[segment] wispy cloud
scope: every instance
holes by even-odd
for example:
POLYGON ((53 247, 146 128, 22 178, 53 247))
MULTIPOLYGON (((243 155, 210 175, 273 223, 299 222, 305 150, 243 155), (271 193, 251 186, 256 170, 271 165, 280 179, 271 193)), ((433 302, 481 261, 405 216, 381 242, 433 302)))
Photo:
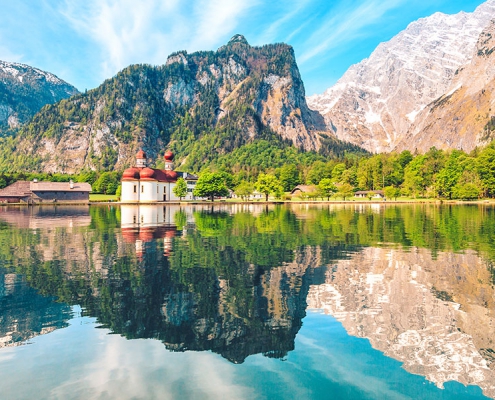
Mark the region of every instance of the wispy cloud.
POLYGON ((198 49, 210 48, 217 43, 219 39, 232 32, 238 25, 240 20, 250 8, 255 6, 260 2, 257 0, 200 0, 195 3, 194 10, 194 23, 196 27, 193 37, 189 43, 190 47, 198 49))
POLYGON ((171 52, 182 49, 191 50, 208 49, 224 40, 224 36, 232 32, 247 9, 256 5, 257 1, 241 0, 198 0, 189 2, 153 0, 141 0, 138 5, 134 0, 90 0, 82 6, 66 0, 60 12, 82 36, 90 37, 100 48, 102 61, 101 66, 102 74, 106 77, 113 75, 119 70, 132 63, 148 62, 154 64, 163 64, 171 52))
POLYGON ((372 25, 378 23, 385 13, 400 6, 405 0, 372 0, 370 1, 365 1, 357 7, 353 4, 339 9, 334 13, 330 14, 327 18, 323 19, 320 26, 306 41, 306 49, 298 59, 300 63, 304 63, 325 52, 341 47, 346 43, 350 43, 359 36, 372 25))
MULTIPOLYGON (((262 43, 270 43, 276 40, 280 37, 280 31, 283 31, 288 25, 292 26, 298 23, 294 21, 310 4, 312 0, 297 0, 295 1, 289 1, 283 2, 283 9, 281 12, 282 16, 278 18, 267 27, 258 40, 262 43)), ((291 28, 294 34, 299 31, 301 27, 295 29, 291 28)))

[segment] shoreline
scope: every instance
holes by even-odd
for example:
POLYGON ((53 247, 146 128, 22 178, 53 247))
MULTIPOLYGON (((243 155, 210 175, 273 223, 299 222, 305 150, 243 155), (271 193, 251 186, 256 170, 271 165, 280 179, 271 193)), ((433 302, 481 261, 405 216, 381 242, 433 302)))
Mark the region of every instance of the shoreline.
POLYGON ((24 206, 28 207, 47 206, 86 206, 109 205, 137 205, 141 206, 154 205, 178 205, 182 206, 195 205, 288 205, 292 204, 307 205, 322 205, 339 204, 350 205, 354 204, 359 205, 399 205, 404 204, 408 205, 415 204, 448 205, 495 205, 495 199, 476 200, 472 201, 452 200, 425 199, 423 200, 397 200, 391 201, 375 200, 351 200, 345 201, 341 200, 317 201, 296 201, 292 200, 284 201, 280 200, 258 201, 226 201, 218 200, 213 202, 209 201, 173 201, 146 203, 111 201, 91 201, 86 203, 56 202, 31 204, 23 203, 2 203, 1 206, 24 206))

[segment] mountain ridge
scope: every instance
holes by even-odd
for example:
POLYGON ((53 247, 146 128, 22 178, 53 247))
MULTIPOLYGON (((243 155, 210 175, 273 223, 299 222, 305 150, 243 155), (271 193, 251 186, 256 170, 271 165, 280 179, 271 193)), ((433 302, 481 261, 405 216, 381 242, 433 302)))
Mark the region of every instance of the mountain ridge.
POLYGON ((76 88, 49 72, 25 64, 14 62, 0 61, 0 129, 13 129, 18 128, 27 121, 46 104, 51 104, 79 93, 76 88))
POLYGON ((381 43, 369 57, 361 62, 350 67, 340 80, 322 94, 308 97, 308 105, 323 114, 328 128, 332 130, 338 138, 361 146, 372 152, 392 151, 406 133, 422 109, 442 95, 446 93, 457 69, 468 63, 479 35, 495 14, 495 0, 490 0, 480 5, 472 14, 463 12, 452 15, 437 13, 413 22, 403 31, 387 42, 381 43))
POLYGON ((105 81, 97 88, 45 107, 20 130, 17 137, 5 140, 0 150, 0 170, 7 172, 19 170, 49 172, 74 173, 83 170, 122 170, 133 163, 136 152, 140 147, 154 160, 169 147, 176 153, 178 164, 195 171, 238 148, 258 140, 266 140, 275 148, 282 148, 292 145, 299 151, 320 152, 324 154, 343 154, 346 150, 359 151, 356 146, 340 142, 327 132, 321 115, 307 107, 303 85, 291 46, 281 43, 252 47, 242 35, 235 35, 227 44, 214 51, 202 51, 189 54, 185 51, 172 52, 163 66, 131 65, 105 81))

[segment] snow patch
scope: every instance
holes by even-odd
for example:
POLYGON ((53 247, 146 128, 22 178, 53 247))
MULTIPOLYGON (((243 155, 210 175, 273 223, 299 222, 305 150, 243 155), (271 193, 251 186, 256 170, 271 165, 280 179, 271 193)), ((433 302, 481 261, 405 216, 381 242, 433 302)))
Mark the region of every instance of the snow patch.
POLYGON ((365 119, 367 124, 370 124, 381 123, 381 119, 380 115, 371 110, 368 110, 365 114, 365 119))

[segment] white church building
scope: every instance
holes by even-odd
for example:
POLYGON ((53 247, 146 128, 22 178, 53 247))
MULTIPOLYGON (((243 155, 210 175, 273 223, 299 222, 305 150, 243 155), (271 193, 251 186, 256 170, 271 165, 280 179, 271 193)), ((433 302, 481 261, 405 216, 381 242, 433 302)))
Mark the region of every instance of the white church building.
POLYGON ((187 195, 181 199, 190 200, 195 199, 192 193, 198 178, 197 176, 184 172, 175 172, 173 163, 174 155, 170 150, 166 151, 164 155, 165 163, 165 169, 155 169, 147 166, 147 158, 144 151, 140 150, 136 156, 136 165, 125 170, 122 177, 121 202, 126 203, 152 203, 174 201, 181 200, 172 192, 178 179, 182 177, 186 180, 187 186, 187 195))

